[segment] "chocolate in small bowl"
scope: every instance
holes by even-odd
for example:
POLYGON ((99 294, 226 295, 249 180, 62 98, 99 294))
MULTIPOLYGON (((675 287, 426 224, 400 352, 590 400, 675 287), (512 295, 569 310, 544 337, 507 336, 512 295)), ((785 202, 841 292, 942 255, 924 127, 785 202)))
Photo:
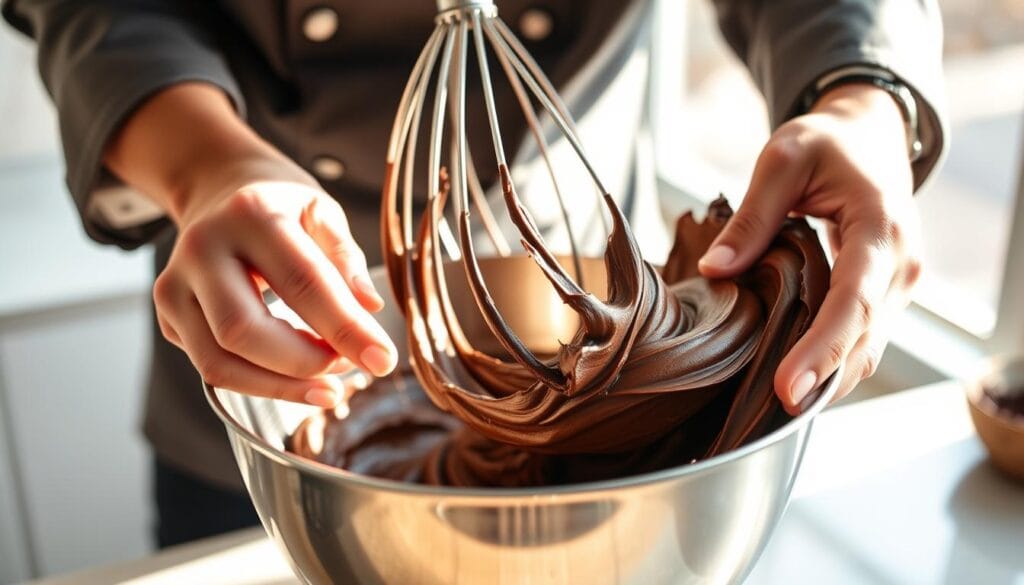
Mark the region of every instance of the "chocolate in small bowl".
POLYGON ((1009 476, 1024 482, 1024 356, 1007 356, 992 359, 986 363, 983 373, 967 385, 967 396, 972 420, 980 438, 985 445, 995 466, 1009 476))

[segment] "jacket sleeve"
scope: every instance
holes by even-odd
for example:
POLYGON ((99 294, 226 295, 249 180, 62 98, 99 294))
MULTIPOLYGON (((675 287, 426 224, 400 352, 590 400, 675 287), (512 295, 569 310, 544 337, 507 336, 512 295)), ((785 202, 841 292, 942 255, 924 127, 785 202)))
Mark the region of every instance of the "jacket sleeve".
POLYGON ((204 81, 220 87, 231 97, 237 110, 243 109, 242 95, 217 45, 218 15, 214 2, 176 0, 3 0, 3 17, 16 28, 38 43, 38 65, 42 80, 56 107, 66 167, 66 180, 88 234, 97 241, 117 244, 129 250, 148 241, 169 224, 165 217, 123 229, 111 228, 90 204, 97 187, 117 181, 102 165, 103 148, 124 119, 151 94, 169 85, 186 81, 204 81))
POLYGON ((943 154, 946 123, 943 95, 942 59, 942 27, 937 2, 933 0, 714 0, 720 27, 728 43, 747 66, 766 99, 773 129, 799 113, 799 100, 820 77, 838 68, 850 65, 879 66, 893 74, 914 92, 919 111, 919 131, 924 148, 922 156, 913 164, 915 190, 925 181, 943 154))

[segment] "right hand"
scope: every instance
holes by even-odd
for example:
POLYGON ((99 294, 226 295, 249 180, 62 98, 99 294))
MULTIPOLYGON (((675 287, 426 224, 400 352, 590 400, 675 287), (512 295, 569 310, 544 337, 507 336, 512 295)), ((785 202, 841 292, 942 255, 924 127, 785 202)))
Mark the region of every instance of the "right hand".
POLYGON ((394 369, 398 351, 370 313, 382 309, 384 302, 369 278, 365 257, 352 237, 342 207, 294 165, 279 172, 241 173, 248 178, 232 181, 219 193, 203 193, 194 199, 201 203, 185 208, 177 219, 179 234, 169 261, 155 283, 153 292, 159 326, 167 339, 185 351, 207 383, 255 395, 334 407, 345 393, 335 374, 357 366, 379 377, 394 369), (261 291, 269 285, 315 332, 302 331, 271 315, 262 300, 261 291))
POLYGON ((104 163, 113 173, 161 206, 178 227, 178 237, 168 264, 156 280, 153 291, 159 326, 167 339, 185 351, 207 383, 244 393, 332 407, 345 397, 343 386, 333 374, 357 366, 379 377, 394 369, 398 351, 369 312, 380 310, 384 302, 369 280, 364 254, 353 239, 343 210, 304 170, 256 134, 237 114, 226 94, 203 82, 183 82, 153 94, 129 117, 104 150, 104 163), (260 295, 269 285, 313 330, 299 330, 270 314, 260 295))

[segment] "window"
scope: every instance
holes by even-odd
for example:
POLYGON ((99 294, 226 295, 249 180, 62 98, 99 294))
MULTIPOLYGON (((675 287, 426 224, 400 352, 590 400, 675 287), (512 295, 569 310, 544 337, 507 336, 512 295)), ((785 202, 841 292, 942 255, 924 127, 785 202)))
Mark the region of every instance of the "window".
MULTIPOLYGON (((918 196, 926 240, 925 271, 904 325, 894 335, 893 342, 946 374, 964 375, 966 364, 983 354, 1021 350, 1024 345, 1024 181, 1024 74, 1024 2, 945 0, 940 4, 946 35, 944 60, 952 138, 945 165, 918 196)), ((686 193, 667 212, 698 205, 722 190, 735 201, 744 193, 755 159, 768 134, 764 105, 747 72, 720 38, 709 1, 682 3, 660 2, 655 34, 653 115, 655 122, 660 179, 686 193), (671 32, 683 22, 686 35, 671 32), (685 54, 685 67, 679 68, 679 54, 685 54)))

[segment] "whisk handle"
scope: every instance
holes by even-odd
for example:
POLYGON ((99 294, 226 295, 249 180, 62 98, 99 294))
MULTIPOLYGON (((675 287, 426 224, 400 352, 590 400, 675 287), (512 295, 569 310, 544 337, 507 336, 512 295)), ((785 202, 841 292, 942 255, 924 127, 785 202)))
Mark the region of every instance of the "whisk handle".
POLYGON ((441 14, 451 11, 464 11, 474 9, 481 9, 488 13, 492 13, 496 12, 496 7, 493 0, 437 0, 438 13, 441 14))

